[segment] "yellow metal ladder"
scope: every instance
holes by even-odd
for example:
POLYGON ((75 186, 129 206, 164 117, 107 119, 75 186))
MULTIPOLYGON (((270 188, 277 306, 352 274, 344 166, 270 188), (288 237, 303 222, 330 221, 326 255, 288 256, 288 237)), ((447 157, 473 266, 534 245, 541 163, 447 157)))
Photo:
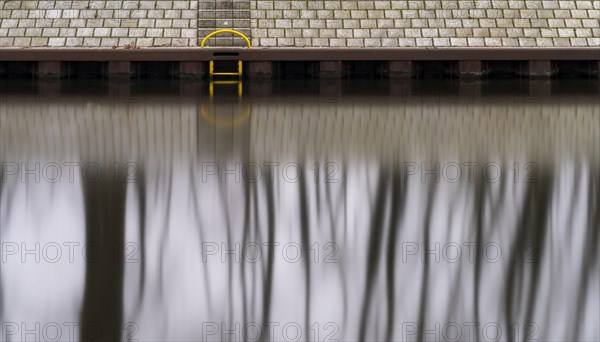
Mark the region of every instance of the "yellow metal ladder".
MULTIPOLYGON (((238 76, 239 79, 241 79, 243 75, 243 63, 240 59, 238 62, 238 72, 214 72, 214 60, 210 60, 209 75, 212 81, 214 76, 238 76)), ((247 36, 240 32, 235 30, 227 29, 222 29, 213 32, 206 36, 202 41, 200 47, 204 49, 207 40, 214 36, 218 34, 225 33, 231 33, 242 37, 246 42, 248 48, 251 48, 251 43, 247 36)))
MULTIPOLYGON (((243 63, 240 59, 238 62, 238 72, 215 72, 215 61, 211 59, 209 67, 209 73, 210 79, 209 88, 210 102, 213 103, 215 89, 215 85, 237 85, 237 94, 241 102, 243 94, 242 80, 243 74, 243 63), (214 76, 237 76, 238 80, 214 80, 214 76)), ((246 121, 250 117, 251 111, 251 105, 248 103, 245 110, 243 110, 241 115, 239 115, 232 119, 222 119, 208 112, 203 104, 200 107, 202 117, 208 122, 215 126, 222 127, 231 127, 236 126, 246 121)), ((251 43, 247 36, 238 31, 229 29, 223 29, 212 32, 201 41, 200 47, 204 48, 208 39, 218 34, 225 33, 231 33, 242 37, 246 42, 248 48, 251 48, 251 43)))

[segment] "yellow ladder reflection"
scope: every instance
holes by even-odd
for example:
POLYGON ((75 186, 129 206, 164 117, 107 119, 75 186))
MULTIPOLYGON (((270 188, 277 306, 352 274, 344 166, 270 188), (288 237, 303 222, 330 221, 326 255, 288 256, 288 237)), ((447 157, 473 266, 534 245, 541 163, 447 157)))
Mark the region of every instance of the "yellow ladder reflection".
POLYGON ((211 79, 209 86, 209 102, 213 108, 216 108, 214 99, 215 89, 215 85, 237 85, 238 107, 240 114, 232 117, 219 116, 208 111, 204 105, 204 103, 201 103, 200 110, 202 117, 205 121, 215 126, 224 128, 237 126, 247 121, 251 114, 251 107, 250 103, 246 103, 245 110, 242 109, 243 103, 242 99, 243 97, 243 89, 241 80, 235 81, 212 81, 211 79))
MULTIPOLYGON (((215 72, 215 61, 211 59, 209 67, 209 75, 210 79, 209 90, 209 103, 215 108, 214 104, 215 86, 226 85, 224 86, 237 85, 238 105, 242 107, 243 89, 242 81, 243 73, 243 62, 238 59, 237 68, 237 72, 215 72), (214 76, 237 76, 238 80, 214 80, 214 76)), ((243 112, 240 110, 241 114, 230 118, 220 117, 209 112, 202 103, 200 106, 200 111, 204 120, 213 125, 219 127, 233 127, 242 124, 250 117, 251 111, 251 107, 249 103, 247 103, 246 108, 243 112)), ((248 48, 251 48, 251 43, 247 36, 238 31, 229 29, 221 29, 208 34, 201 42, 200 47, 204 48, 208 39, 219 34, 225 33, 229 33, 240 36, 244 39, 248 48)))

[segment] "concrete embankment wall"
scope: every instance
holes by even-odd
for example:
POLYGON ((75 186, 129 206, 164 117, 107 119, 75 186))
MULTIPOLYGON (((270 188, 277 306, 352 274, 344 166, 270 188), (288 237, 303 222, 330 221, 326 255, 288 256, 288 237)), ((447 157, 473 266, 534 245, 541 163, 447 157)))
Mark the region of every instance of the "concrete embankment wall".
MULTIPOLYGON (((561 1, 551 0, 448 0, 403 1, 342 0, 334 1, 306 0, 277 1, 269 0, 182 0, 64 1, 0 0, 0 47, 124 47, 131 44, 140 47, 172 47, 197 46, 206 35, 217 29, 236 29, 251 37, 253 46, 264 47, 350 47, 355 48, 402 47, 600 47, 600 1, 586 0, 561 1)), ((210 42, 220 46, 242 45, 244 40, 226 37, 210 42)))

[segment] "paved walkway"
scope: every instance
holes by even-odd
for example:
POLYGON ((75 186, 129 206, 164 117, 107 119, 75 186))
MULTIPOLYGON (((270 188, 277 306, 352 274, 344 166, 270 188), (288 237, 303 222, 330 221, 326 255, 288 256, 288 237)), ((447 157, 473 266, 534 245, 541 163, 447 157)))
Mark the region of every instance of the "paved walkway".
MULTIPOLYGON (((268 0, 192 0, 156 1, 152 0, 126 1, 22 1, 0 0, 0 47, 105 47, 133 45, 141 47, 196 46, 203 37, 216 29, 229 28, 239 30, 252 38, 253 46, 270 47, 551 47, 600 47, 600 1, 586 0, 559 1, 555 0, 438 0, 404 1, 340 0, 334 1, 306 0, 276 1, 268 0)), ((244 41, 234 38, 220 38, 211 43, 224 46, 241 45, 244 41)))

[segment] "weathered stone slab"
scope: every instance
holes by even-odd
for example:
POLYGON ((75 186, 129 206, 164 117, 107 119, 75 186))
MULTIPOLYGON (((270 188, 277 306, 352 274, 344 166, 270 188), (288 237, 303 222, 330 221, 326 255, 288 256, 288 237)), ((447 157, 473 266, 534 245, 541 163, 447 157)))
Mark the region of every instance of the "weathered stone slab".
POLYGON ((65 71, 60 61, 40 61, 38 64, 38 77, 44 79, 60 78, 65 76, 65 71))
POLYGON ((509 0, 441 1, 316 1, 294 0, 287 1, 251 0, 251 6, 253 23, 252 30, 257 45, 267 47, 284 46, 357 47, 375 48, 380 47, 509 47, 600 46, 598 17, 600 17, 600 5, 593 1, 538 1, 522 2, 509 0))
POLYGON ((200 0, 177 0, 171 1, 151 0, 129 1, 98 0, 92 1, 47 1, 29 0, 27 1, 0 1, 0 46, 5 47, 19 46, 24 47, 112 47, 187 46, 197 46, 198 5, 200 0))
POLYGON ((481 61, 459 61, 459 77, 464 78, 480 78, 483 74, 483 67, 481 61))
POLYGON ((132 74, 132 69, 131 62, 127 61, 112 61, 108 63, 108 74, 109 78, 114 79, 129 79, 132 74))
POLYGON ((319 74, 318 72, 319 77, 324 78, 338 78, 342 76, 342 62, 340 61, 321 61, 319 64, 319 74))
MULTIPOLYGON (((198 29, 198 38, 200 42, 208 35, 213 32, 222 29, 230 29, 240 32, 251 39, 252 35, 251 27, 252 27, 251 21, 250 0, 199 0, 198 29)), ((208 41, 207 45, 212 46, 247 46, 246 41, 240 36, 227 33, 216 35, 208 41)))
POLYGON ((553 73, 552 69, 552 65, 551 61, 530 61, 528 66, 529 70, 528 71, 529 77, 534 78, 547 78, 551 77, 553 73))
POLYGON ((246 72, 247 76, 251 78, 269 78, 273 77, 273 63, 269 61, 252 61, 247 63, 246 72))
POLYGON ((411 78, 416 76, 416 67, 415 62, 411 61, 389 61, 389 78, 411 78))
POLYGON ((183 61, 179 63, 179 77, 182 78, 192 79, 197 78, 201 78, 206 77, 207 73, 207 67, 205 62, 193 61, 183 61))
MULTIPOLYGON (((587 0, 543 1, 484 0, 464 1, 414 1, 346 0, 342 1, 298 0, 275 1, 271 0, 150 0, 128 1, 101 0, 89 1, 29 1, 0 1, 0 47, 162 47, 197 46, 205 36, 218 29, 236 29, 251 38, 254 47, 341 47, 364 48, 395 47, 600 47, 600 5, 598 1, 587 0)), ((222 35, 211 40, 210 45, 223 46, 245 46, 245 40, 231 35, 222 35)))

